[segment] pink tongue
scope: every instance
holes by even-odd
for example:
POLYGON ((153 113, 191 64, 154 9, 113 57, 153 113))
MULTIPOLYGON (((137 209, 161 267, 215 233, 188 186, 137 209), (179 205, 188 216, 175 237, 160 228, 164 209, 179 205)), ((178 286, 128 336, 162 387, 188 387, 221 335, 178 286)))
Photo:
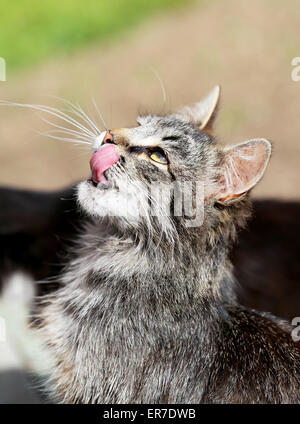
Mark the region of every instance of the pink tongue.
POLYGON ((112 144, 107 144, 101 149, 92 155, 90 162, 90 166, 92 171, 92 180, 97 183, 98 182, 108 185, 108 181, 103 174, 107 170, 119 160, 120 158, 115 146, 112 144))

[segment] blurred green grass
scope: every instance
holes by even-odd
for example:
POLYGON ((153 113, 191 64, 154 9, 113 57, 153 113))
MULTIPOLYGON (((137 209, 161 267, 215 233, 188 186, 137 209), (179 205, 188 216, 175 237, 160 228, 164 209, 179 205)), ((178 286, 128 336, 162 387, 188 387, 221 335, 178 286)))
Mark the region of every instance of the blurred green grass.
POLYGON ((70 52, 88 43, 98 40, 109 40, 157 12, 183 4, 191 3, 190 0, 70 0, 1 0, 0 47, 0 56, 5 59, 9 70, 15 70, 21 67, 33 65, 42 60, 55 55, 70 52))

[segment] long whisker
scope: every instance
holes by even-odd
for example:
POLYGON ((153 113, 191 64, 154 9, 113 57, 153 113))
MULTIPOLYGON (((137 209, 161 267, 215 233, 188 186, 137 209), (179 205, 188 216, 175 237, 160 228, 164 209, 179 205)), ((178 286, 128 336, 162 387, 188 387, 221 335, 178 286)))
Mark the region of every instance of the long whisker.
POLYGON ((85 116, 87 122, 91 124, 89 125, 94 128, 98 135, 102 132, 99 129, 89 117, 84 111, 79 104, 78 106, 77 104, 79 112, 81 112, 83 117, 82 119, 84 119, 85 116))
POLYGON ((92 101, 95 108, 102 123, 106 131, 108 128, 102 114, 101 113, 96 102, 94 98, 93 97, 92 101))
POLYGON ((81 140, 64 137, 61 137, 57 135, 53 135, 48 132, 39 132, 39 134, 43 136, 47 136, 47 137, 62 141, 72 142, 73 143, 90 145, 90 142, 85 141, 81 140))
MULTIPOLYGON (((94 137, 99 134, 98 133, 97 131, 95 135, 95 133, 91 131, 86 127, 78 121, 68 114, 67 114, 62 110, 54 109, 56 110, 64 116, 71 120, 71 122, 76 123, 79 127, 77 128, 79 128, 86 133, 89 134, 94 137)), ((64 111, 66 112, 69 112, 82 119, 82 116, 77 112, 73 110, 68 109, 64 111)))
POLYGON ((53 129, 55 130, 49 130, 48 129, 47 134, 51 134, 55 135, 56 133, 59 137, 60 134, 69 135, 76 137, 76 138, 79 142, 80 140, 85 141, 89 144, 92 144, 90 140, 90 139, 87 138, 79 134, 74 134, 71 132, 67 130, 69 129, 63 130, 64 129, 60 130, 53 129))
POLYGON ((69 106, 69 107, 68 111, 72 113, 76 116, 78 117, 88 124, 92 131, 95 131, 97 135, 101 133, 99 129, 85 112, 79 104, 75 104, 68 100, 57 96, 51 96, 61 101, 67 105, 69 106))
POLYGON ((56 128, 61 129, 68 130, 75 134, 76 133, 80 135, 83 135, 92 139, 94 139, 95 135, 93 135, 93 137, 84 133, 81 131, 75 130, 68 127, 65 127, 57 124, 53 122, 48 120, 45 118, 41 117, 42 120, 48 124, 56 128))
POLYGON ((153 73, 157 79, 159 83, 162 93, 163 101, 163 105, 164 107, 167 101, 167 98, 165 86, 162 79, 157 71, 151 66, 150 68, 153 73))
POLYGON ((44 122, 54 127, 63 132, 67 132, 70 134, 72 134, 81 138, 83 138, 87 140, 88 141, 89 139, 91 143, 93 142, 94 138, 88 136, 78 131, 65 127, 63 127, 52 122, 44 118, 41 118, 44 122))
POLYGON ((13 106, 22 107, 41 111, 57 117, 58 118, 70 124, 84 132, 88 135, 94 138, 96 134, 92 132, 87 128, 69 115, 58 109, 48 106, 42 105, 26 104, 10 102, 0 101, 0 105, 13 106))

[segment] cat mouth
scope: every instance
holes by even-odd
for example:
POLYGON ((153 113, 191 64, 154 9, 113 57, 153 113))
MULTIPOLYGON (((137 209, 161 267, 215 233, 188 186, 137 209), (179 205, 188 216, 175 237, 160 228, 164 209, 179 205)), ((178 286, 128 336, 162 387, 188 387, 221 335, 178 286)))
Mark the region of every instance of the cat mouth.
POLYGON ((88 181, 95 187, 103 189, 108 188, 112 185, 111 184, 108 178, 108 170, 114 166, 120 159, 120 157, 116 149, 116 146, 112 144, 106 144, 93 154, 90 161, 91 173, 92 173, 91 177, 88 181))
POLYGON ((104 175, 105 179, 106 177, 106 182, 104 183, 95 181, 91 176, 87 181, 89 185, 99 190, 107 190, 113 187, 115 185, 107 178, 108 177, 104 175))

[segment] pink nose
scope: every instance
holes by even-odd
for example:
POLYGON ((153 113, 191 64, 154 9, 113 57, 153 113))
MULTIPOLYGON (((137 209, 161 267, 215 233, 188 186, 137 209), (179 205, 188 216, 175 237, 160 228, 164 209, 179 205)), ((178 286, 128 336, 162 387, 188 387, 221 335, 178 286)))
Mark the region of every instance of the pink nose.
POLYGON ((92 173, 92 180, 97 183, 100 182, 107 185, 108 183, 107 179, 105 178, 104 173, 107 170, 113 165, 118 162, 120 158, 115 145, 113 144, 106 144, 95 153, 93 155, 90 161, 90 165, 92 173))
POLYGON ((112 143, 113 141, 113 136, 109 130, 108 131, 107 130, 103 140, 106 143, 112 143))

